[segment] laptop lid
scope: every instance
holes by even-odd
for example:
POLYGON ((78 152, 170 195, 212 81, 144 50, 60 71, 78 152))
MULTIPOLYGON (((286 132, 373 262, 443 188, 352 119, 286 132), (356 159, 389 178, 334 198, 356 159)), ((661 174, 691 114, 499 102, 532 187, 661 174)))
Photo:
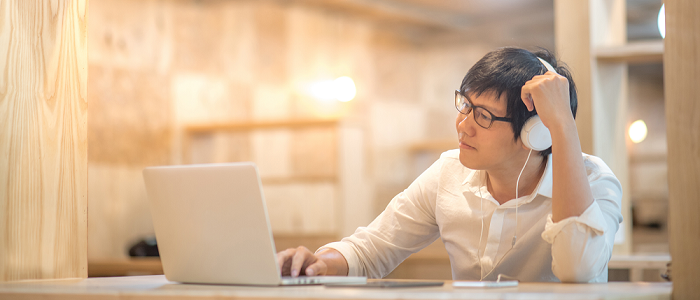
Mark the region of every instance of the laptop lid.
POLYGON ((167 279, 171 281, 194 283, 270 285, 278 285, 281 281, 272 234, 257 168, 252 162, 237 163, 154 167, 146 168, 143 172, 156 236, 164 272, 167 279))

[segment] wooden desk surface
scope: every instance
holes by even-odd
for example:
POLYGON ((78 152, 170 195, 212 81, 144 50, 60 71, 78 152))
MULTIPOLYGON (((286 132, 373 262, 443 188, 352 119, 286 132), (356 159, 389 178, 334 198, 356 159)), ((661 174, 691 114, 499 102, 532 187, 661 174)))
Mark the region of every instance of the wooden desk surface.
POLYGON ((618 282, 598 284, 521 283, 518 287, 493 289, 473 288, 453 288, 448 280, 443 287, 386 289, 344 288, 327 288, 323 286, 267 287, 181 284, 167 281, 163 275, 92 278, 79 280, 31 281, 0 283, 0 299, 15 299, 19 300, 40 299, 128 299, 132 300, 145 299, 274 299, 493 299, 647 299, 651 300, 670 299, 672 283, 640 283, 618 282))

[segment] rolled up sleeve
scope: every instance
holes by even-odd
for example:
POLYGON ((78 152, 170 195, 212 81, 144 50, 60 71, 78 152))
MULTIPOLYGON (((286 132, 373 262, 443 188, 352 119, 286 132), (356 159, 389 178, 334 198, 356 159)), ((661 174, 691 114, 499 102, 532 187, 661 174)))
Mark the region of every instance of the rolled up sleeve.
POLYGON ((345 258, 348 264, 349 276, 366 276, 370 278, 381 278, 387 275, 410 255, 429 245, 439 237, 439 232, 435 217, 435 200, 437 192, 437 185, 442 162, 438 160, 422 174, 404 191, 394 197, 383 212, 372 222, 366 227, 359 227, 354 234, 337 242, 331 243, 323 246, 317 252, 325 248, 332 248, 340 252, 345 258))
MULTIPOLYGON (((596 162, 586 161, 587 169, 589 170, 588 177, 592 193, 595 200, 580 216, 567 218, 558 222, 554 223, 550 214, 541 237, 552 246, 552 272, 563 282, 607 282, 607 271, 616 233, 622 220, 621 207, 622 188, 619 182, 612 172, 602 161, 596 162)), ((600 159, 594 157, 590 159, 600 159)))
POLYGON ((316 253, 329 248, 336 250, 341 253, 345 259, 348 265, 348 272, 347 276, 367 276, 365 270, 359 262, 359 258, 352 245, 348 243, 342 242, 334 242, 323 246, 316 251, 316 253))

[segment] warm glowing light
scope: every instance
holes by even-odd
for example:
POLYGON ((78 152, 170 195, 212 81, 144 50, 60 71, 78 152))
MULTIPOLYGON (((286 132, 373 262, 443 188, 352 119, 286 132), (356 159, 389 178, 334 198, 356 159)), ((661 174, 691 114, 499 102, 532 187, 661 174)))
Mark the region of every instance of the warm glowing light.
POLYGON ((635 143, 639 143, 643 141, 646 137, 648 132, 647 127, 644 121, 642 120, 637 120, 630 125, 628 132, 630 139, 635 143))
POLYGON ((665 39, 665 5, 662 4, 658 14, 658 18, 657 21, 658 29, 663 39, 664 37, 665 39))
POLYGON ((320 100, 327 101, 335 99, 342 102, 347 102, 353 99, 356 95, 356 88, 354 82, 350 77, 343 76, 333 80, 325 80, 312 84, 310 88, 310 92, 312 96, 320 100))
POLYGON ((356 88, 354 82, 351 78, 346 76, 342 76, 334 80, 334 86, 336 94, 336 99, 342 102, 347 102, 355 98, 356 92, 356 88))
POLYGON ((320 100, 331 100, 335 98, 334 83, 332 80, 325 80, 312 84, 310 88, 310 92, 312 96, 320 100))

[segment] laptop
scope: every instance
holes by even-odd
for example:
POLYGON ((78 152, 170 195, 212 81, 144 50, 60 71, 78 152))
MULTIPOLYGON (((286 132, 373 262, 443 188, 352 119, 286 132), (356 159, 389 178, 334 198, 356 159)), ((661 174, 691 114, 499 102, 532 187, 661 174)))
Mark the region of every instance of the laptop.
POLYGON ((256 285, 322 284, 333 283, 361 284, 366 282, 366 277, 318 276, 282 277, 277 261, 275 248, 260 179, 256 165, 250 162, 234 163, 152 167, 145 168, 143 172, 155 232, 164 273, 167 280, 186 283, 256 285))

